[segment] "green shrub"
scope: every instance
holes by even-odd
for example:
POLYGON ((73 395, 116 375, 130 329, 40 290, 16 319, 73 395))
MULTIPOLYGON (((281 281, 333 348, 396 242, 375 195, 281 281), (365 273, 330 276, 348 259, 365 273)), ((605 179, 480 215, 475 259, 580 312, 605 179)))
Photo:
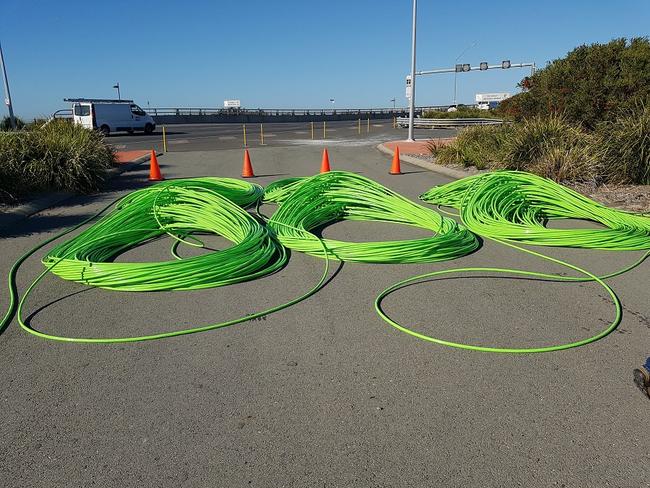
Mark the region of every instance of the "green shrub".
POLYGON ((96 191, 106 176, 106 171, 114 160, 114 150, 105 144, 102 136, 96 132, 64 120, 55 120, 45 126, 30 130, 0 133, 0 159, 3 163, 0 167, 0 198, 7 200, 15 200, 29 193, 50 190, 60 190, 84 193, 96 191))
POLYGON ((582 128, 571 124, 563 116, 535 117, 519 123, 504 124, 500 126, 480 126, 464 129, 452 143, 444 147, 430 144, 429 148, 441 164, 460 164, 464 166, 475 166, 479 169, 505 169, 527 171, 559 181, 570 180, 593 180, 597 178, 602 151, 593 149, 599 147, 594 142, 594 137, 582 128))
MULTIPOLYGON (((8 131, 13 130, 11 123, 11 120, 9 116, 5 116, 0 122, 0 131, 8 131)), ((16 129, 21 129, 25 127, 25 123, 24 122, 21 118, 17 117, 15 117, 16 127, 16 129)))
POLYGON ((425 118, 449 119, 464 118, 500 118, 493 110, 483 110, 471 107, 461 107, 456 111, 451 111, 453 112, 430 110, 423 113, 421 117, 425 118))
POLYGON ((429 150, 441 164, 456 164, 464 166, 475 166, 479 169, 484 169, 492 167, 503 158, 503 140, 511 128, 507 125, 491 125, 485 126, 469 127, 461 130, 455 140, 448 144, 438 144, 434 141, 429 142, 429 150))
POLYGON ((595 146, 592 141, 592 136, 581 127, 569 123, 566 117, 562 115, 552 115, 547 117, 534 117, 512 125, 509 134, 503 141, 503 148, 504 158, 495 166, 507 169, 529 171, 559 181, 567 179, 594 179, 597 173, 596 168, 599 161, 599 153, 592 150, 595 146))
POLYGON ((596 130, 596 138, 604 153, 602 158, 600 170, 605 180, 616 183, 650 184, 650 101, 644 103, 639 101, 632 108, 620 111, 616 120, 601 123, 596 130))
POLYGON ((646 100, 650 95, 650 41, 646 38, 636 38, 629 40, 622 38, 603 44, 582 45, 569 52, 566 57, 554 61, 544 68, 539 70, 532 76, 525 79, 519 84, 525 91, 502 102, 497 110, 502 114, 519 120, 533 116, 563 113, 569 121, 593 129, 603 120, 614 120, 620 110, 633 108, 636 99, 646 100))

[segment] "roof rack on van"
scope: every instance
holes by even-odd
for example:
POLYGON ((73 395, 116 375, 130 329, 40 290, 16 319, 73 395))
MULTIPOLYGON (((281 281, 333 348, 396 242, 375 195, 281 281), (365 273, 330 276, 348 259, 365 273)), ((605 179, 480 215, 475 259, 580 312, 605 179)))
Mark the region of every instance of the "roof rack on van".
POLYGON ((84 98, 64 98, 63 100, 67 102, 84 102, 107 103, 134 103, 133 100, 119 99, 121 100, 111 99, 106 99, 84 98))

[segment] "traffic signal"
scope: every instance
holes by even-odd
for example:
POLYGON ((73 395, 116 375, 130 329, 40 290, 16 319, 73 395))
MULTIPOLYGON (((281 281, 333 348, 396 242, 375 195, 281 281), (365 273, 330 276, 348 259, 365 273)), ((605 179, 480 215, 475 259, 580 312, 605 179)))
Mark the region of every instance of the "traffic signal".
POLYGON ((463 70, 463 65, 461 64, 456 64, 455 67, 455 71, 458 72, 462 72, 463 70))
POLYGON ((480 70, 487 70, 488 68, 488 63, 486 62, 481 62, 480 65, 480 70))
POLYGON ((511 67, 511 63, 510 60, 503 60, 501 64, 502 69, 507 69, 511 67))
POLYGON ((462 70, 465 72, 469 72, 471 68, 470 69, 470 64, 463 64, 462 66, 462 70))

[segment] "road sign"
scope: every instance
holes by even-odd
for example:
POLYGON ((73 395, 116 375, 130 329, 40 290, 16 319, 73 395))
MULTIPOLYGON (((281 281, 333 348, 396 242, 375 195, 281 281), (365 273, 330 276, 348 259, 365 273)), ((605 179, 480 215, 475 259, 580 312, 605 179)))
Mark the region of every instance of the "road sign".
POLYGON ((412 76, 408 75, 406 77, 406 91, 405 95, 407 99, 410 99, 412 95, 412 90, 411 77, 412 76))
POLYGON ((512 94, 503 92, 501 93, 476 93, 475 98, 476 102, 499 102, 509 98, 512 94))
POLYGON ((239 99, 235 99, 233 100, 224 100, 224 108, 240 108, 241 106, 241 102, 239 99))

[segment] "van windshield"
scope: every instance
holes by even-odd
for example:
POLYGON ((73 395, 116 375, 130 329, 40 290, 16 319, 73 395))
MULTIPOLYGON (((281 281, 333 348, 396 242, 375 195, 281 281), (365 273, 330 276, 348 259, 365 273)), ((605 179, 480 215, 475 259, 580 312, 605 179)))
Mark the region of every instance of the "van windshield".
POLYGON ((134 104, 133 104, 129 107, 131 107, 131 112, 135 115, 142 116, 146 115, 145 111, 138 106, 134 104))
POLYGON ((77 116, 89 116, 90 114, 90 105, 75 104, 74 107, 74 115, 77 116))

